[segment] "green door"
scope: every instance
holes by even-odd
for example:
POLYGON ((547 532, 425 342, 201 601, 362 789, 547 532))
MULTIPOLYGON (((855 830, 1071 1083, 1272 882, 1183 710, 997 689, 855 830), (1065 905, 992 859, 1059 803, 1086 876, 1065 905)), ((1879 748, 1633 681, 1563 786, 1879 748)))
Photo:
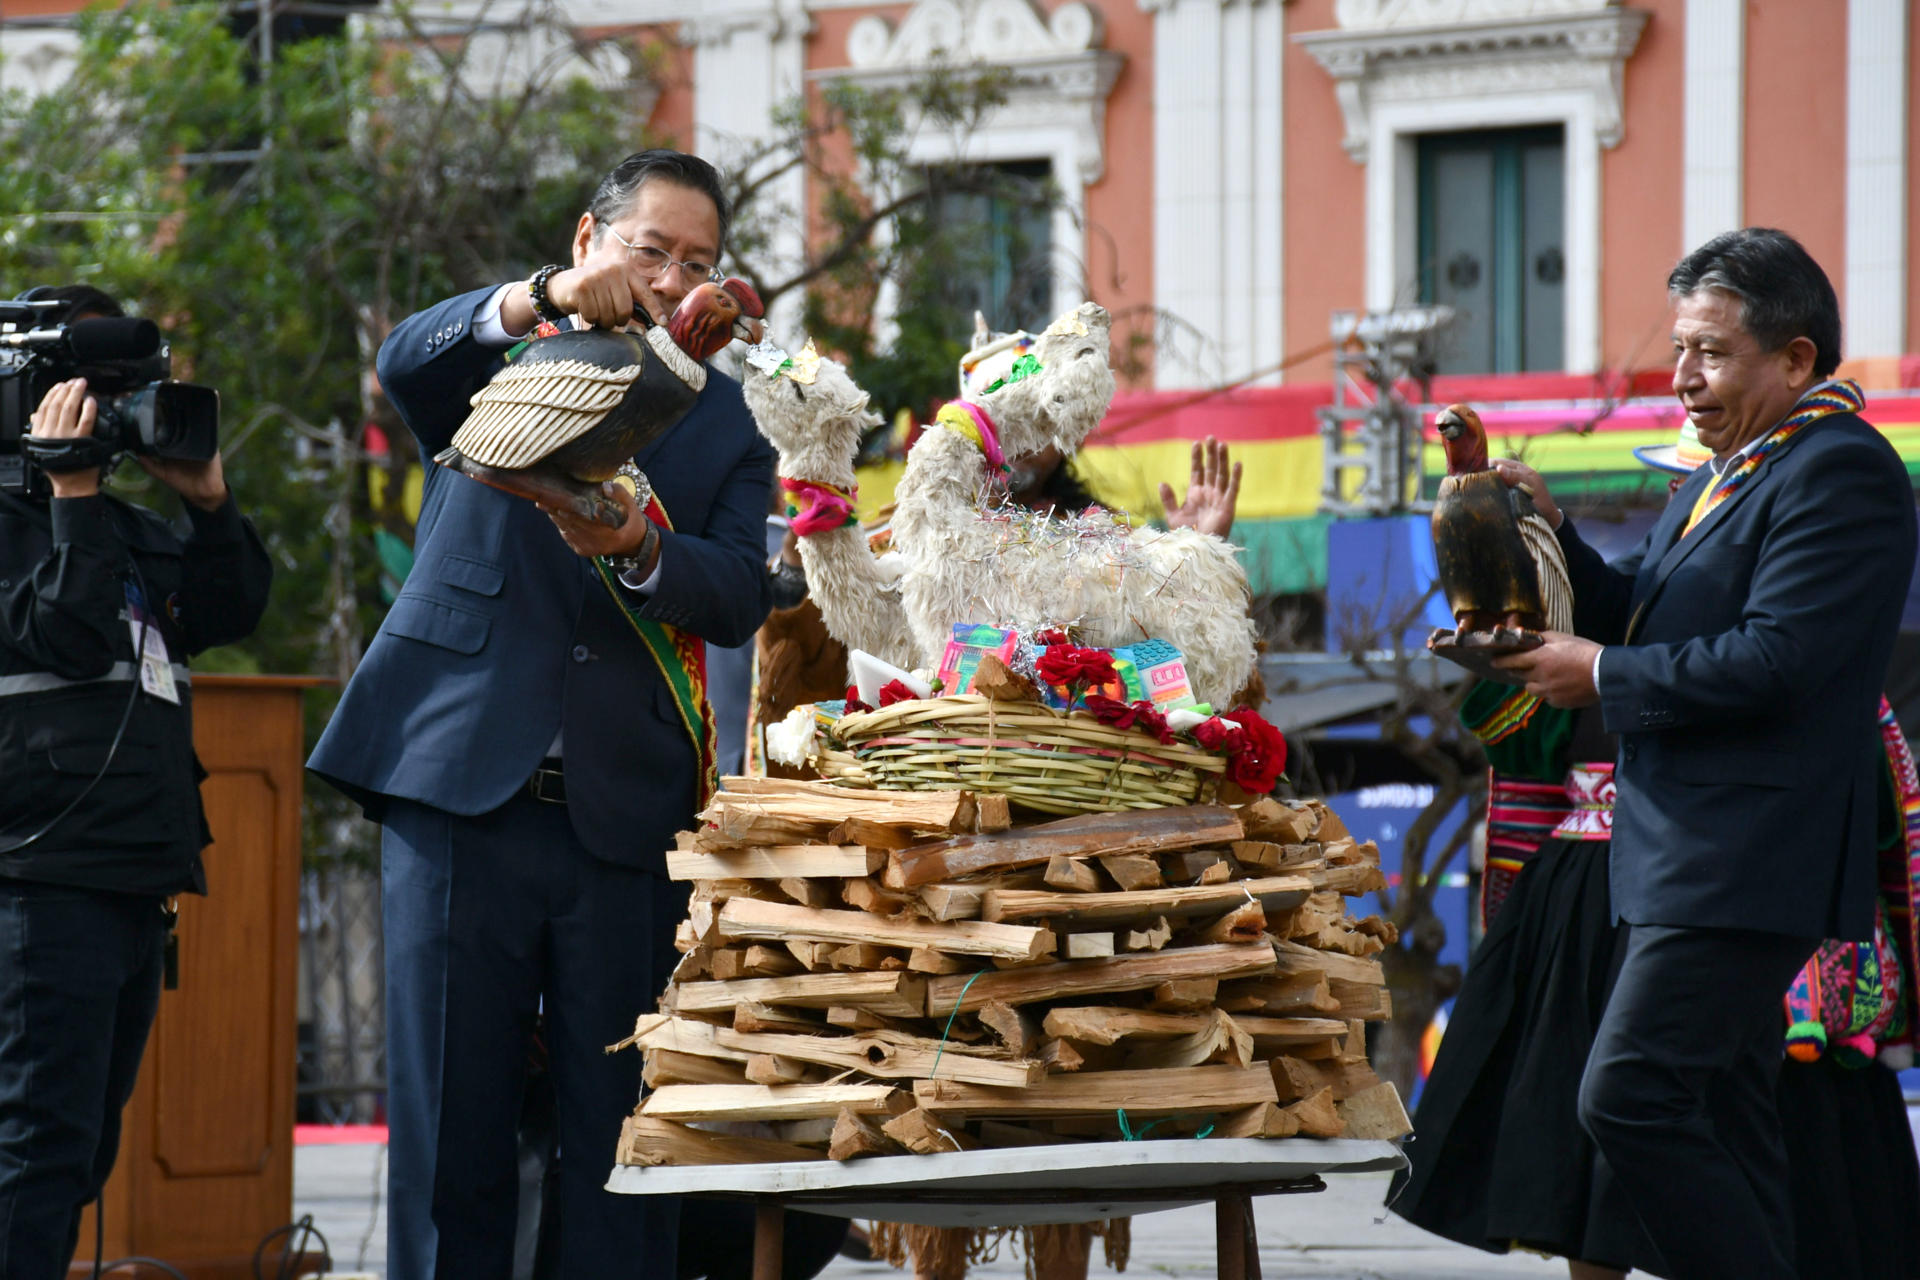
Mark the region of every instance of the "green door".
POLYGON ((1564 367, 1563 137, 1560 126, 1421 135, 1418 140, 1419 280, 1421 302, 1454 306, 1457 319, 1441 353, 1440 372, 1465 374, 1560 370, 1564 367))

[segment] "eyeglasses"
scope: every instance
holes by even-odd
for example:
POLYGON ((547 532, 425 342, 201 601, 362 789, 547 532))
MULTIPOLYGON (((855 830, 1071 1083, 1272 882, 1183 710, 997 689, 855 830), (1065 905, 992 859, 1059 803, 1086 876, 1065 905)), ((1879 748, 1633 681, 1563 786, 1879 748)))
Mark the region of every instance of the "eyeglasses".
POLYGON ((723 278, 718 269, 712 265, 695 261, 677 261, 662 249, 628 241, 609 224, 602 221, 601 226, 627 249, 630 259, 635 260, 649 276, 656 276, 668 266, 677 267, 690 283, 710 282, 719 283, 723 278))

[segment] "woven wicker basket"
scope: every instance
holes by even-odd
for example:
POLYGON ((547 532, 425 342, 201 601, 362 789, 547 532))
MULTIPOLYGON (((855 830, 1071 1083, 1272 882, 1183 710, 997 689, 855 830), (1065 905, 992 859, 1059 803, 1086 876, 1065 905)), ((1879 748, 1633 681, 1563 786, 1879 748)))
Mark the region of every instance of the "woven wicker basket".
POLYGON ((1001 702, 968 695, 901 702, 879 710, 846 715, 831 728, 828 748, 819 761, 821 776, 842 785, 890 790, 939 790, 959 788, 1005 795, 1026 809, 1058 815, 1188 805, 1212 800, 1226 760, 1184 743, 1162 744, 1150 733, 1105 725, 1084 712, 1061 712, 1035 703, 1001 702))

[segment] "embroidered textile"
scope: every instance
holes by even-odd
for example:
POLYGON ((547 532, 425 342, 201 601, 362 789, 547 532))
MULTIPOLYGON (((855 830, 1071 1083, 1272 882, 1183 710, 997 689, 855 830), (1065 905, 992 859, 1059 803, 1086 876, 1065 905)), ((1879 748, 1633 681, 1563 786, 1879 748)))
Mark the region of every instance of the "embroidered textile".
POLYGON ((1588 762, 1573 765, 1569 770, 1565 782, 1566 794, 1573 807, 1551 834, 1556 838, 1573 840, 1610 841, 1612 837, 1612 819, 1616 789, 1613 762, 1588 762))
POLYGON ((1764 438, 1762 442, 1730 467, 1726 474, 1707 486, 1697 500, 1681 536, 1685 537, 1713 510, 1739 490, 1758 470, 1768 457, 1784 449, 1803 429, 1822 418, 1840 413, 1858 413, 1864 406, 1864 397, 1858 384, 1850 380, 1836 380, 1809 391, 1796 405, 1793 411, 1764 438))

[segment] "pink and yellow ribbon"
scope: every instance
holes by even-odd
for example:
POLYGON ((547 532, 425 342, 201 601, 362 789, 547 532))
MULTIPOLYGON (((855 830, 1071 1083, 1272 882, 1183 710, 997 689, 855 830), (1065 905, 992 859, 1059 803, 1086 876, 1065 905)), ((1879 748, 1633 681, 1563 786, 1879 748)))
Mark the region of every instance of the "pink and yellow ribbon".
POLYGON ((1008 471, 1007 463, 990 418, 981 406, 965 400, 955 400, 942 407, 936 415, 935 424, 962 436, 976 447, 990 467, 1000 472, 1008 471))
POLYGON ((794 479, 782 477, 780 483, 786 499, 790 526, 797 536, 807 536, 857 524, 857 488, 843 488, 822 482, 794 479))

